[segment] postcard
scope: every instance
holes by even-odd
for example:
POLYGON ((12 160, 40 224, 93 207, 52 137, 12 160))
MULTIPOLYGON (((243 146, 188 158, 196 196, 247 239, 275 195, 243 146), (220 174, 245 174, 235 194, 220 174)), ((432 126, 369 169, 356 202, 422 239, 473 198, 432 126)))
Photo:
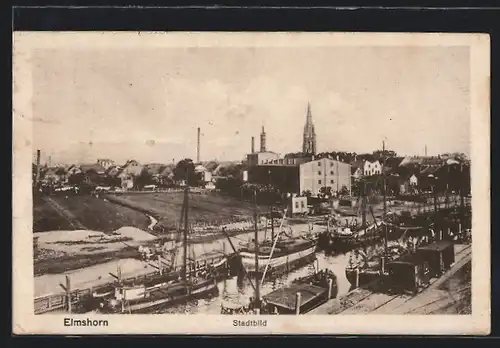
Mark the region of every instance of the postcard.
POLYGON ((488 34, 414 33, 88 32, 13 32, 13 330, 15 334, 372 334, 487 335, 490 331, 490 42, 488 34))

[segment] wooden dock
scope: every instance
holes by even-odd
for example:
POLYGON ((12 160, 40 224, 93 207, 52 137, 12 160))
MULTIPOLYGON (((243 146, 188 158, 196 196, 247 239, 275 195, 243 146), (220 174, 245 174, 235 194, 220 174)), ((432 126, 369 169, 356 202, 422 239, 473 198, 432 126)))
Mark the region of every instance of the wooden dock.
MULTIPOLYGON (((359 288, 352 291, 341 297, 331 300, 326 303, 307 313, 308 314, 332 315, 339 314, 344 314, 348 315, 357 314, 396 314, 417 313, 419 307, 425 307, 431 302, 434 306, 437 302, 445 300, 438 288, 464 267, 471 262, 471 245, 455 245, 455 262, 450 269, 439 278, 432 279, 429 285, 415 296, 404 294, 395 294, 375 293, 366 288, 359 288)), ((457 291, 463 292, 467 290, 467 286, 457 291)))
MULTIPOLYGON (((69 307, 74 307, 81 302, 91 297, 94 292, 112 285, 115 282, 110 282, 102 283, 93 285, 86 284, 85 288, 70 289, 69 293, 63 292, 41 296, 34 299, 34 314, 40 314, 58 311, 65 310, 69 307), (69 299, 71 299, 71 306, 68 306, 69 299)), ((223 255, 217 255, 194 262, 188 263, 187 268, 187 273, 193 275, 198 272, 202 272, 209 267, 220 263, 228 259, 223 255)), ((124 283, 141 283, 150 280, 152 280, 160 275, 159 269, 145 273, 121 279, 124 283)), ((178 272, 181 270, 181 266, 177 266, 174 272, 178 272)))

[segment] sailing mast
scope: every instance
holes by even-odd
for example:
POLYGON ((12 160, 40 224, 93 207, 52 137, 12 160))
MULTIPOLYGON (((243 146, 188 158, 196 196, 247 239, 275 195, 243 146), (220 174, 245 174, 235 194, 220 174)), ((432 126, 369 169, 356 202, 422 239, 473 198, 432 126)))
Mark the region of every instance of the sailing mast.
POLYGON ((255 252, 255 308, 260 311, 260 296, 259 275, 259 262, 258 258, 259 254, 258 233, 257 214, 257 198, 256 189, 254 186, 254 222, 255 236, 254 234, 255 252))
POLYGON ((185 284, 187 285, 187 266, 188 242, 187 238, 188 232, 188 194, 189 190, 188 181, 189 177, 188 175, 188 171, 186 168, 186 182, 184 190, 184 214, 183 249, 183 268, 182 277, 185 284))
POLYGON ((361 182, 361 200, 362 220, 362 228, 365 228, 366 226, 366 183, 363 178, 363 180, 361 182))
POLYGON ((384 231, 384 243, 385 251, 387 252, 388 235, 386 219, 387 210, 386 199, 386 184, 385 163, 385 141, 383 141, 382 152, 382 176, 383 186, 382 190, 383 192, 383 213, 384 231))

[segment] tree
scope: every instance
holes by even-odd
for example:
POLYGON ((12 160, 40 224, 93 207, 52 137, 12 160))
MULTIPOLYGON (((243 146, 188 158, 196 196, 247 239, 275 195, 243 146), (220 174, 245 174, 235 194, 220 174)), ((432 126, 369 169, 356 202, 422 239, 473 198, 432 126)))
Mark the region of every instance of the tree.
POLYGON ((198 178, 195 172, 195 167, 194 163, 192 159, 187 158, 178 162, 174 170, 174 179, 178 181, 187 180, 188 185, 193 186, 198 185, 198 178))
POLYGON ((331 197, 332 197, 332 188, 328 186, 324 186, 320 188, 320 193, 319 191, 318 197, 322 199, 327 199, 331 197))
POLYGON ((153 178, 151 174, 147 169, 148 168, 143 168, 141 172, 137 178, 135 182, 136 186, 140 189, 147 185, 153 184, 153 178))
POLYGON ((384 158, 386 159, 388 158, 392 158, 397 157, 397 153, 395 151, 391 150, 375 150, 377 151, 373 151, 373 155, 376 159, 381 160, 384 158))
POLYGON ((284 156, 286 159, 299 158, 305 157, 309 156, 309 155, 303 152, 296 152, 294 153, 288 153, 284 156))
POLYGON ((309 197, 313 196, 312 195, 312 192, 309 190, 305 190, 302 192, 302 196, 309 197))
POLYGON ((83 184, 84 180, 84 174, 81 172, 77 172, 79 173, 72 174, 68 179, 69 184, 72 185, 79 186, 83 184))
POLYGON ((349 194, 349 190, 348 189, 344 184, 341 188, 341 189, 339 193, 344 196, 348 195, 349 194))

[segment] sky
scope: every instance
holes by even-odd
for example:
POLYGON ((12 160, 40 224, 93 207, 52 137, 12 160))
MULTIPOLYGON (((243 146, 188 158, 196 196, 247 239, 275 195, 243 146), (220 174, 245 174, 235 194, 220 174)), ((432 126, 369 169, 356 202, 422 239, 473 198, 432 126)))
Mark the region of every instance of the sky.
POLYGON ((188 47, 81 49, 38 49, 32 57, 34 146, 42 150, 42 160, 50 155, 52 163, 94 162, 97 158, 109 158, 121 163, 131 158, 143 163, 169 163, 185 158, 196 158, 197 127, 202 128, 200 160, 241 160, 250 150, 253 135, 258 149, 261 126, 265 127, 267 135, 267 149, 281 154, 300 151, 308 101, 316 131, 318 152, 339 151, 371 152, 382 147, 383 139, 387 147, 401 155, 423 155, 426 144, 429 155, 450 152, 470 153, 470 88, 468 47, 337 47, 247 47, 188 47))

